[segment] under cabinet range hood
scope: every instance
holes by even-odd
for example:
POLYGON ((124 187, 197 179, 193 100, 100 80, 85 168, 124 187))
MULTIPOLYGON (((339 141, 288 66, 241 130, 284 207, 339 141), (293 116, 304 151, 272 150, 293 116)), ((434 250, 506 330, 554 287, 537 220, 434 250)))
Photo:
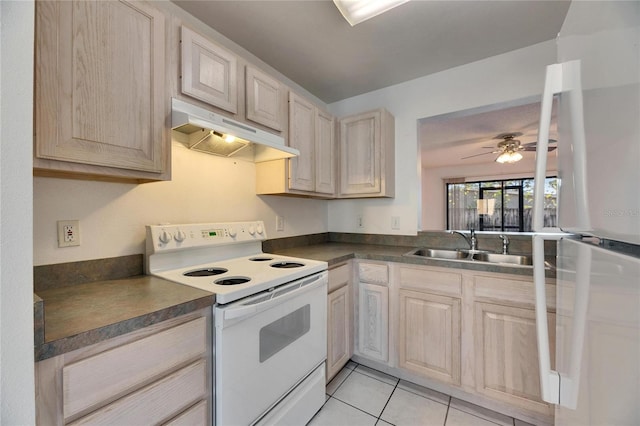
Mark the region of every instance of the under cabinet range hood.
POLYGON ((215 155, 255 162, 261 162, 295 157, 300 154, 298 150, 285 145, 284 138, 268 132, 254 128, 244 123, 239 122, 178 99, 172 97, 172 122, 173 138, 193 150, 215 155))

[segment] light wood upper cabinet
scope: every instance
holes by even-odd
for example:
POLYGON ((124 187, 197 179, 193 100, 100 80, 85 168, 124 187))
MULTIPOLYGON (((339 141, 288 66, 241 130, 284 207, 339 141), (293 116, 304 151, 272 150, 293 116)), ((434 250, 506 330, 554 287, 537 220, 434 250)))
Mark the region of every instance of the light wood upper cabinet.
POLYGON ((183 25, 181 34, 182 44, 181 50, 182 66, 182 93, 190 96, 234 114, 237 112, 238 95, 237 78, 237 56, 183 25))
POLYGON ((344 198, 379 197, 393 197, 395 193, 394 118, 389 112, 384 109, 381 109, 346 117, 340 119, 339 151, 340 155, 340 178, 339 197, 344 198))
POLYGON ((289 108, 288 145, 299 150, 301 154, 295 158, 265 162, 256 164, 256 190, 258 194, 292 195, 307 197, 326 198, 333 198, 335 194, 336 183, 335 120, 333 116, 323 111, 314 104, 290 91, 289 94, 289 108))
POLYGON ((279 81, 251 66, 246 66, 246 117, 250 120, 278 131, 282 130, 283 122, 280 105, 280 101, 284 87, 279 81))
POLYGON ((289 146, 296 148, 300 151, 300 156, 290 159, 289 178, 289 188, 294 189, 313 192, 315 189, 315 106, 303 98, 298 96, 290 91, 289 102, 289 146))
POLYGON ((170 143, 164 119, 168 111, 165 76, 165 16, 149 3, 124 1, 114 2, 69 1, 65 2, 38 2, 36 6, 35 127, 34 167, 36 174, 66 177, 85 176, 144 181, 169 179, 170 143))
POLYGON ((461 329, 461 299, 447 296, 443 296, 427 293, 400 289, 400 313, 398 350, 399 358, 399 366, 424 376, 433 378, 446 383, 460 385, 461 329))
POLYGON ((335 135, 335 121, 333 116, 320 110, 316 109, 315 138, 315 192, 334 195, 336 186, 336 174, 335 135))

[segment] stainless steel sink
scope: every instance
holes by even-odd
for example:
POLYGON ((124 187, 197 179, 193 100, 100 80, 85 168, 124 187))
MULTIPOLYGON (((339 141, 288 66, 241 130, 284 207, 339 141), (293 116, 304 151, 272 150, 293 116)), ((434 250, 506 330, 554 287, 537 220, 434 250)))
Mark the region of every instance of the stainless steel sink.
POLYGON ((479 262, 529 266, 533 264, 531 256, 491 253, 486 251, 478 250, 473 251, 461 249, 456 250, 444 249, 422 248, 416 248, 403 255, 413 257, 419 257, 436 259, 459 260, 474 261, 479 262))
POLYGON ((431 258, 440 259, 469 259, 469 252, 462 250, 433 249, 423 248, 418 248, 420 249, 415 249, 405 254, 405 256, 415 256, 431 258))
POLYGON ((528 256, 518 255, 503 254, 489 253, 477 253, 472 256, 474 260, 483 262, 494 263, 502 263, 520 265, 532 265, 532 258, 528 256))

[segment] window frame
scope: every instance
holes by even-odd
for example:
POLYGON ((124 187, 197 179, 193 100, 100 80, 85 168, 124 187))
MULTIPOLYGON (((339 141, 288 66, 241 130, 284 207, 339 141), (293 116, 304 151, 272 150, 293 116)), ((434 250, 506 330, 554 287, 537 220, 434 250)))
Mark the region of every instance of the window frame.
MULTIPOLYGON (((518 178, 496 179, 486 179, 467 181, 463 179, 452 179, 445 181, 445 204, 446 230, 450 230, 450 212, 451 200, 449 199, 450 185, 462 185, 477 184, 477 200, 483 199, 483 191, 492 189, 500 191, 500 213, 501 219, 499 231, 493 230, 488 230, 495 232, 511 232, 516 233, 531 232, 524 230, 524 214, 525 210, 524 201, 524 181, 532 181, 534 187, 535 183, 534 177, 522 177, 518 178), (511 189, 518 189, 518 228, 511 226, 505 228, 505 191, 511 189), (507 185, 507 183, 518 181, 520 185, 507 185), (493 188, 489 185, 497 183, 501 184, 499 187, 495 186, 493 188)), ((483 222, 484 218, 479 214, 477 220, 479 231, 484 231, 483 226, 483 222)), ((545 176, 545 182, 549 179, 556 179, 557 183, 559 179, 555 174, 551 176, 545 176)), ((556 202, 556 215, 557 213, 557 200, 556 202)))

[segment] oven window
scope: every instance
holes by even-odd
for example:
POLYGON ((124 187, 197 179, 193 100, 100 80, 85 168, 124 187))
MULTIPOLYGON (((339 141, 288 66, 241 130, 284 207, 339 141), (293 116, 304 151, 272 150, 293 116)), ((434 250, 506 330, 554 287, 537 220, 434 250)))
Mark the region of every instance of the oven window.
POLYGON ((260 362, 262 363, 293 342, 305 334, 310 330, 310 305, 308 304, 271 323, 260 330, 260 362))

